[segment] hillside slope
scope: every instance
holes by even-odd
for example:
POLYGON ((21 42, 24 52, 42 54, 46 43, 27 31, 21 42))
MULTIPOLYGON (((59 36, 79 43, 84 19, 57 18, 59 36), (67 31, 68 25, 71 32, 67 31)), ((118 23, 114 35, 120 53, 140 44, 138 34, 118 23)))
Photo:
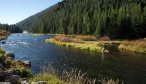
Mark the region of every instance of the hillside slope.
POLYGON ((90 34, 100 36, 107 35, 111 37, 118 38, 135 38, 146 37, 146 0, 97 0, 63 0, 63 1, 43 11, 24 20, 16 24, 23 29, 27 29, 31 32, 40 33, 53 33, 72 34, 90 34))

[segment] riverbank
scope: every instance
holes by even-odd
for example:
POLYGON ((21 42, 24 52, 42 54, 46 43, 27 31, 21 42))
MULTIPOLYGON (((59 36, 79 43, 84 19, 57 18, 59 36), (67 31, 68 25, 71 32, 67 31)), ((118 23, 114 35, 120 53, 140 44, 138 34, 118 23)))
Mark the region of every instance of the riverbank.
POLYGON ((145 39, 141 39, 141 40, 127 41, 122 41, 120 47, 119 45, 119 49, 124 50, 126 50, 138 53, 146 53, 146 40, 145 39))
POLYGON ((146 42, 145 44, 146 40, 144 39, 140 40, 126 41, 121 41, 117 40, 113 41, 114 40, 109 40, 108 37, 97 38, 93 36, 70 36, 58 35, 60 36, 55 36, 55 37, 50 39, 46 39, 45 42, 48 43, 48 42, 53 43, 59 46, 63 46, 72 48, 76 48, 84 50, 92 51, 97 52, 103 52, 104 49, 104 52, 108 53, 110 52, 111 50, 111 53, 113 48, 119 50, 123 50, 139 53, 146 53, 146 42), (106 49, 105 47, 106 45, 106 49))
POLYGON ((10 33, 6 31, 2 30, 0 30, 0 40, 3 40, 7 38, 10 33))
POLYGON ((110 51, 107 49, 112 46, 115 47, 120 44, 120 41, 106 41, 107 40, 109 39, 105 39, 105 41, 99 41, 97 41, 97 38, 93 36, 83 36, 79 35, 81 36, 57 36, 53 38, 49 39, 46 39, 45 42, 48 43, 48 42, 53 43, 57 45, 62 46, 73 48, 77 48, 82 50, 86 50, 90 51, 99 52, 109 53, 110 51), (104 50, 105 45, 106 47, 104 50))
POLYGON ((23 80, 21 79, 26 79, 30 77, 31 77, 31 73, 29 67, 29 65, 26 61, 14 60, 15 55, 12 53, 7 53, 1 49, 0 50, 0 82, 6 82, 14 84, 16 84, 21 83, 19 82, 23 80))

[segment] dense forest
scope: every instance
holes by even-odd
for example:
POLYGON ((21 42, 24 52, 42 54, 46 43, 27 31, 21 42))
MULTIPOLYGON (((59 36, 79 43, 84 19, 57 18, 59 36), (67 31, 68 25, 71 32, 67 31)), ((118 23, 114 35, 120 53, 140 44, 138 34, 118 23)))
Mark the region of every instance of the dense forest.
POLYGON ((0 24, 0 30, 4 30, 12 33, 21 33, 22 31, 23 30, 18 27, 19 26, 14 25, 2 24, 0 24))
POLYGON ((102 36, 106 35, 110 37, 117 38, 141 38, 146 37, 146 0, 64 0, 45 10, 26 19, 16 24, 18 26, 23 29, 29 30, 30 32, 41 33, 52 33, 71 34, 87 34, 91 35, 102 36))

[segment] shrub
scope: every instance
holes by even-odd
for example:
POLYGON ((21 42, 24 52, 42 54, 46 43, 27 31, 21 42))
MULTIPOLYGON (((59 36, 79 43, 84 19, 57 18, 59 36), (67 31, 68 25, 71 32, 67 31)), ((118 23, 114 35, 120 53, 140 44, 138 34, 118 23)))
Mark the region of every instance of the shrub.
POLYGON ((83 41, 96 41, 98 39, 94 36, 84 35, 77 35, 75 36, 74 37, 74 38, 79 39, 83 41))
POLYGON ((109 41, 110 39, 110 37, 106 36, 102 36, 104 37, 99 37, 98 40, 103 41, 109 41))
POLYGON ((65 36, 61 35, 57 35, 59 36, 55 36, 54 38, 56 41, 60 41, 64 39, 65 36))

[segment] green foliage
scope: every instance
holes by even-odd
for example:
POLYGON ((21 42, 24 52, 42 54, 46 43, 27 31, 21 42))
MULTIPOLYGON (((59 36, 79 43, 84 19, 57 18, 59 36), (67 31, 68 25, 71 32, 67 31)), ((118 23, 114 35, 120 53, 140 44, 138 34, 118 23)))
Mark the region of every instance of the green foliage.
POLYGON ((29 31, 37 33, 48 33, 73 34, 93 34, 98 36, 102 36, 106 35, 110 37, 117 38, 133 38, 146 37, 146 1, 144 0, 63 0, 57 4, 41 12, 22 21, 16 24, 20 27, 20 28, 29 30, 29 31))
POLYGON ((22 31, 18 26, 14 25, 2 24, 0 24, 0 30, 4 30, 12 33, 21 33, 22 31))

